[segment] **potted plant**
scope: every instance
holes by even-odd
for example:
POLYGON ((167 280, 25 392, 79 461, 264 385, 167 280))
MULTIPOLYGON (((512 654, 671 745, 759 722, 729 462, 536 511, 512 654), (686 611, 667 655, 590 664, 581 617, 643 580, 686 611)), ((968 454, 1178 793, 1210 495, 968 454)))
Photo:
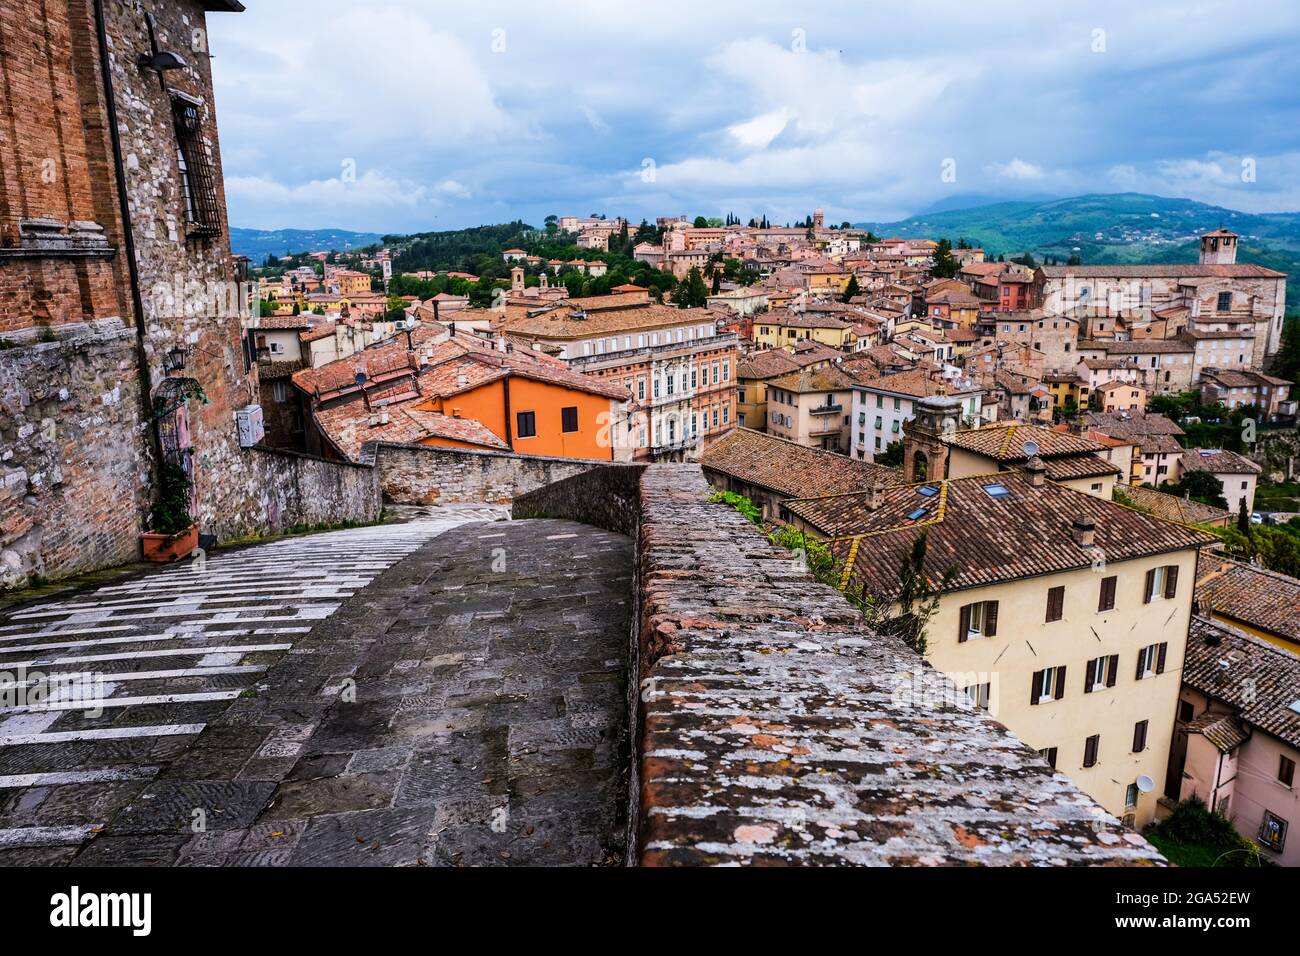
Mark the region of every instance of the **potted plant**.
POLYGON ((142 535, 142 552, 146 560, 163 563, 176 561, 191 554, 198 545, 198 529, 189 512, 191 480, 183 468, 173 463, 164 463, 160 468, 158 497, 151 514, 149 524, 151 531, 142 535))

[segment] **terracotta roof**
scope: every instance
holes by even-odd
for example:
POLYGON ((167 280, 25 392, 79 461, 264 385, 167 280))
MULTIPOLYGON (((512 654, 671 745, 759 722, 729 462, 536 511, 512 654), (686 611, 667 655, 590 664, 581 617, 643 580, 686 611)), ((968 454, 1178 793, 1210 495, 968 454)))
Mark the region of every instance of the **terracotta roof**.
POLYGON ((1300 657, 1273 644, 1229 626, 1194 616, 1191 625, 1182 675, 1185 684, 1216 700, 1234 707, 1237 715, 1247 724, 1295 747, 1300 747, 1300 657))
POLYGON ((1300 649, 1300 580, 1278 573, 1233 560, 1215 552, 1203 552, 1198 562, 1197 573, 1197 599, 1203 611, 1212 610, 1251 627, 1297 643, 1300 649))
POLYGON ((1061 481, 1102 477, 1110 475, 1123 475, 1123 470, 1108 460, 1094 454, 1084 454, 1044 459, 1046 475, 1051 481, 1061 481))
POLYGON ((834 365, 815 368, 806 368, 768 380, 768 386, 795 393, 810 393, 850 389, 854 381, 853 377, 834 365))
POLYGON ((378 441, 403 444, 419 443, 428 438, 437 437, 457 440, 486 448, 509 450, 505 442, 476 420, 456 417, 413 407, 420 399, 405 404, 386 406, 388 422, 382 425, 371 425, 372 415, 380 414, 378 409, 368 409, 363 401, 353 401, 315 411, 314 416, 323 433, 339 451, 352 461, 360 461, 363 444, 378 441))
POLYGON ((704 450, 701 460, 703 468, 723 473, 746 483, 763 487, 789 497, 805 497, 839 493, 867 488, 876 480, 894 486, 903 480, 897 471, 872 463, 853 459, 837 453, 807 447, 791 441, 744 428, 735 428, 704 450))
POLYGON ((865 380, 859 378, 858 386, 873 391, 904 395, 912 397, 926 397, 938 395, 941 389, 948 395, 957 396, 969 394, 981 390, 978 386, 964 387, 946 380, 931 367, 914 368, 887 374, 865 380))
POLYGON ((1177 437, 1185 434, 1182 428, 1165 416, 1157 413, 1137 412, 1094 413, 1087 413, 1085 420, 1090 427, 1117 438, 1127 438, 1132 439, 1145 446, 1145 439, 1149 437, 1164 436, 1177 437))
POLYGON ((1202 471, 1214 474, 1260 474, 1263 469, 1259 464, 1237 453, 1224 449, 1191 449, 1184 452, 1182 458, 1182 467, 1184 471, 1202 471))
POLYGON ((452 395, 512 375, 625 401, 631 398, 627 389, 569 369, 565 363, 539 352, 517 346, 510 352, 498 351, 489 340, 459 332, 440 342, 431 341, 447 334, 443 326, 434 324, 416 329, 412 334, 413 351, 409 350, 406 335, 398 336, 331 363, 296 373, 293 378, 295 385, 308 392, 345 394, 358 389, 356 378, 359 371, 365 370, 369 388, 399 377, 418 377, 420 393, 427 397, 452 395))
MULTIPOLYGON (((720 314, 708 309, 680 309, 670 306, 646 303, 643 296, 614 296, 566 300, 549 307, 507 304, 505 318, 494 322, 494 326, 516 334, 553 339, 580 339, 612 333, 638 332, 680 325, 702 324, 714 325, 720 314)), ((498 313, 490 313, 495 321, 498 313)))
POLYGON ((1037 575, 1092 567, 1097 551, 1076 545, 1071 527, 1074 519, 1089 518, 1095 523, 1095 543, 1109 563, 1203 546, 1218 541, 1213 536, 1150 516, 1051 481, 1035 488, 1024 474, 1014 471, 904 486, 886 490, 881 508, 870 510, 868 494, 860 493, 786 502, 784 507, 833 540, 831 547, 839 561, 852 560, 847 582, 865 585, 869 593, 891 598, 899 586, 899 569, 917 534, 929 530, 926 572, 937 581, 950 566, 957 570, 950 590, 975 587, 1037 575))
POLYGON ((1202 735, 1221 752, 1228 753, 1250 738, 1249 729, 1234 715, 1221 712, 1208 711, 1185 725, 1189 733, 1202 735))
POLYGON ((337 323, 333 321, 319 322, 306 331, 300 332, 299 337, 300 341, 305 342, 309 342, 332 336, 335 331, 337 323))
POLYGON ((1119 490, 1137 507, 1165 520, 1174 521, 1185 525, 1210 524, 1223 521, 1232 517, 1228 511, 1186 498, 1144 487, 1126 485, 1119 490))
POLYGON ((1003 464, 1023 462, 1030 456, 1025 453, 1025 444, 1031 441, 1037 444, 1037 454, 1046 461, 1057 457, 1086 455, 1105 450, 1103 445, 1091 439, 1041 426, 1016 423, 994 424, 958 432, 942 438, 945 444, 981 455, 1003 464))

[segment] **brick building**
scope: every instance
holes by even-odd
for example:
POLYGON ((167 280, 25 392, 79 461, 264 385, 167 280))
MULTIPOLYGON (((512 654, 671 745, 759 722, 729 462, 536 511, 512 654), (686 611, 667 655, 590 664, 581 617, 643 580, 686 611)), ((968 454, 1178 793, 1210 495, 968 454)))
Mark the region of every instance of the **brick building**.
POLYGON ((14 3, 0 7, 0 223, 0 493, 0 586, 17 586, 35 575, 58 576, 136 558, 153 496, 152 481, 159 454, 187 468, 195 481, 191 511, 202 531, 221 539, 260 529, 266 522, 265 460, 253 466, 238 440, 235 411, 258 401, 257 367, 243 328, 248 298, 236 279, 230 254, 205 14, 244 9, 236 0, 71 0, 35 11, 14 3))

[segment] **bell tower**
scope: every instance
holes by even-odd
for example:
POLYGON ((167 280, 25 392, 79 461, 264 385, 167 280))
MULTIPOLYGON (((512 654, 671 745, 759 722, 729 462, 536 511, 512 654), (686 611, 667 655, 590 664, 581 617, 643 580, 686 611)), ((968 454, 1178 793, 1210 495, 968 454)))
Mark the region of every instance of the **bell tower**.
POLYGON ((944 395, 938 395, 918 400, 914 419, 903 424, 904 442, 903 470, 905 482, 918 482, 938 480, 947 476, 948 447, 942 439, 956 433, 960 427, 962 406, 961 399, 944 395))
POLYGON ((1200 264, 1205 265, 1230 265, 1236 263, 1238 234, 1223 228, 1219 228, 1200 236, 1200 264))

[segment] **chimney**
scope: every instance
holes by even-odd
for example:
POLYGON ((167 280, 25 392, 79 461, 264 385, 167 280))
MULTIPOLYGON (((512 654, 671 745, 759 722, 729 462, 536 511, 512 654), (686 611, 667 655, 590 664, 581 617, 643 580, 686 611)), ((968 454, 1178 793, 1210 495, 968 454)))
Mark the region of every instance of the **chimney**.
POLYGON ((1090 516, 1081 516, 1074 519, 1071 526, 1071 533, 1075 544, 1081 548, 1089 549, 1094 547, 1095 529, 1095 522, 1090 516))
POLYGON ((1046 479, 1046 466, 1042 459, 1037 456, 1033 456, 1026 464, 1024 469, 1028 482, 1031 486, 1036 488, 1043 487, 1046 479))
POLYGON ((873 481, 870 489, 868 501, 868 510, 872 511, 880 509, 883 505, 884 501, 885 484, 879 478, 873 481))

